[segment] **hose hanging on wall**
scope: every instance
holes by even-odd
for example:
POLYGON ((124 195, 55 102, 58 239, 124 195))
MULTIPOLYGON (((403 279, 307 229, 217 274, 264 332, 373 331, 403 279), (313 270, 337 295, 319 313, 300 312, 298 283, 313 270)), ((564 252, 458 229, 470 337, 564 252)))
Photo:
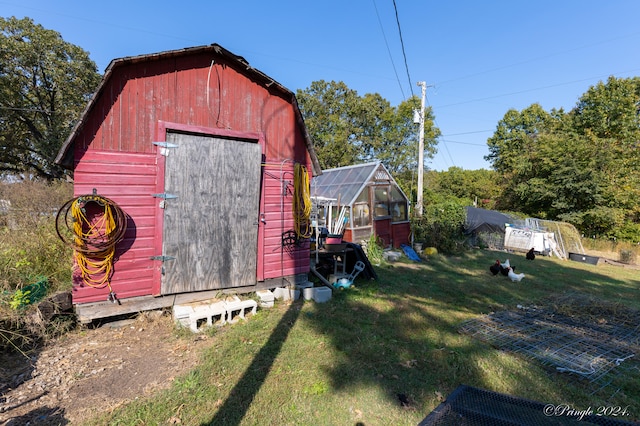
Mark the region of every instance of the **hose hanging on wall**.
POLYGON ((116 297, 110 285, 110 280, 112 275, 116 244, 123 240, 126 230, 127 220, 126 215, 116 203, 105 197, 99 196, 95 194, 79 196, 68 201, 60 208, 56 217, 56 230, 59 237, 64 243, 74 249, 74 256, 82 277, 83 283, 92 288, 109 288, 109 300, 116 303, 116 297))
POLYGON ((294 227, 297 236, 303 239, 311 237, 312 229, 310 222, 310 217, 312 206, 310 194, 310 185, 308 173, 306 167, 297 163, 294 166, 294 188, 293 205, 294 227))

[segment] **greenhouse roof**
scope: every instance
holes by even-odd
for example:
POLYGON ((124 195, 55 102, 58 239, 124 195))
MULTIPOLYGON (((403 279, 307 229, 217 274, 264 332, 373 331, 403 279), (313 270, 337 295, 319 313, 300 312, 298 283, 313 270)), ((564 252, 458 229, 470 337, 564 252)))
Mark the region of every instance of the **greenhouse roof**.
MULTIPOLYGON (((381 164, 377 162, 348 166, 326 170, 323 170, 321 175, 314 177, 311 188, 311 196, 333 199, 340 198, 342 205, 351 205, 360 194, 362 190, 375 174, 381 164)), ((391 177, 386 171, 389 181, 393 181, 391 177)))

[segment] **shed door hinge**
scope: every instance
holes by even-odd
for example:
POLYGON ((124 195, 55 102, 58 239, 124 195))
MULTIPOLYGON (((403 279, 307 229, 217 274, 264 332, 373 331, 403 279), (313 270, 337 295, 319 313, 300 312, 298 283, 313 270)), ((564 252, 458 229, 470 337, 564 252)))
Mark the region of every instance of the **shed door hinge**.
POLYGON ((173 194, 164 193, 160 193, 158 194, 151 194, 153 197, 158 198, 162 198, 162 200, 159 204, 159 208, 164 209, 166 208, 166 200, 169 199, 174 199, 178 198, 178 196, 173 194))
POLYGON ((153 142, 153 145, 159 146, 160 148, 160 154, 164 156, 168 156, 169 154, 169 150, 172 149, 180 147, 176 144, 168 142, 153 142))
POLYGON ((151 256, 150 259, 153 260, 158 260, 163 262, 166 261, 171 260, 175 260, 176 258, 172 256, 158 255, 160 256, 151 256))
POLYGON ((167 193, 158 193, 154 194, 151 194, 152 196, 156 198, 169 199, 174 199, 178 198, 178 196, 173 194, 167 193))

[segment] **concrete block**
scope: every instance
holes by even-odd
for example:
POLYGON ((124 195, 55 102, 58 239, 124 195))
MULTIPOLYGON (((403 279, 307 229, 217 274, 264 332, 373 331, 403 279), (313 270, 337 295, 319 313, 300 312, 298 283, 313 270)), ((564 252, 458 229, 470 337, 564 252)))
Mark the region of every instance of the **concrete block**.
POLYGON ((253 314, 255 314, 257 309, 257 301, 250 299, 242 300, 237 296, 232 296, 232 297, 225 299, 224 303, 226 308, 227 316, 227 322, 234 323, 238 321, 238 319, 246 319, 245 315, 250 311, 253 314))
POLYGON ((190 327, 190 316, 193 312, 193 307, 186 305, 174 305, 172 309, 173 311, 173 317, 175 321, 184 327, 190 327))
POLYGON ((323 286, 321 287, 314 287, 313 290, 313 298, 316 303, 322 303, 326 302, 330 300, 332 296, 332 291, 329 287, 323 286))
POLYGON ((389 262, 395 262, 399 260, 402 255, 401 253, 393 251, 386 251, 384 252, 383 253, 383 258, 389 262))
MULTIPOLYGON (((308 282, 301 283, 296 285, 296 289, 299 290, 302 295, 305 296, 305 291, 308 289, 312 289, 314 285, 313 284, 312 282, 306 281, 308 282)), ((311 300, 306 298, 305 298, 305 300, 311 300)))
POLYGON ((223 302, 219 301, 203 301, 180 305, 173 305, 173 312, 174 320, 183 326, 188 327, 194 332, 200 332, 203 326, 222 325, 227 322, 227 309, 223 302))
POLYGON ((302 290, 304 300, 307 301, 309 301, 313 299, 314 295, 314 287, 307 287, 302 290))
POLYGON ((216 301, 210 304, 210 312, 212 325, 221 326, 225 324, 228 320, 228 314, 225 305, 223 301, 216 301))
POLYGON ((274 296, 276 300, 297 300, 300 295, 300 289, 291 289, 284 287, 278 287, 274 289, 274 296))
POLYGON ((256 292, 256 294, 259 299, 259 306, 263 308, 269 308, 274 306, 274 302, 275 298, 274 294, 269 290, 260 290, 256 292))

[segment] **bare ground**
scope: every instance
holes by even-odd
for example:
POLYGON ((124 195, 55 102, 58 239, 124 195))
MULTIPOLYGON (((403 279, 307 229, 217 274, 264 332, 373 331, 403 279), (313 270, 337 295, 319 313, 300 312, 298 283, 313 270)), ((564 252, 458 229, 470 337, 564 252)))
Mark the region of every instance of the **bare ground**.
POLYGON ((99 413, 112 411, 125 403, 169 386, 175 378, 191 369, 197 362, 200 352, 208 344, 206 334, 178 336, 170 314, 158 311, 141 315, 134 319, 112 322, 95 329, 82 327, 48 344, 38 352, 27 357, 20 354, 0 354, 0 425, 41 425, 80 424, 99 413))

